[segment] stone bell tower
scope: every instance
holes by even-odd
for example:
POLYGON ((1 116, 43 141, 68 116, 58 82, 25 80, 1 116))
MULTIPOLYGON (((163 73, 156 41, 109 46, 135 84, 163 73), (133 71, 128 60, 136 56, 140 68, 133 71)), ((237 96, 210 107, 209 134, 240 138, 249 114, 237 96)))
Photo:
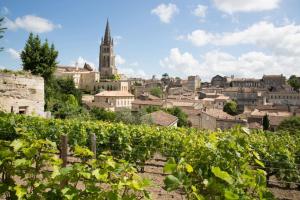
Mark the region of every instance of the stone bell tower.
POLYGON ((99 66, 100 78, 103 79, 110 79, 114 77, 114 75, 117 75, 117 69, 115 65, 115 57, 113 49, 113 40, 111 37, 110 29, 108 20, 107 20, 104 38, 102 36, 100 48, 99 62, 99 66))

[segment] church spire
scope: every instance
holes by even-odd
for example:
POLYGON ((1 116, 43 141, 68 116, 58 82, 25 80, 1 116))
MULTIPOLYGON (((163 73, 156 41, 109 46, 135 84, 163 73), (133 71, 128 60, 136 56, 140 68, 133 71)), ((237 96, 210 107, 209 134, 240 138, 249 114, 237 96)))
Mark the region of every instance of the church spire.
POLYGON ((105 28, 104 42, 106 44, 110 44, 111 40, 110 30, 109 23, 108 19, 107 18, 106 29, 105 28))

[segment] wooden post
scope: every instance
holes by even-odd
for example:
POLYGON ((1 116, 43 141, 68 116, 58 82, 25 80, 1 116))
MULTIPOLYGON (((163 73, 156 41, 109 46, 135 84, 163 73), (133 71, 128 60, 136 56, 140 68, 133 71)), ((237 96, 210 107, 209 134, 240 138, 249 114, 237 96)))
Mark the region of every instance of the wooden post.
MULTIPOLYGON (((67 165, 68 149, 68 139, 67 135, 61 135, 60 140, 60 158, 62 159, 63 163, 62 162, 62 167, 66 167, 67 165)), ((62 180, 60 184, 61 188, 62 188, 67 185, 67 179, 63 180, 62 180)))
POLYGON ((90 136, 91 147, 90 145, 91 150, 94 154, 94 158, 96 158, 96 137, 95 133, 91 133, 90 136))

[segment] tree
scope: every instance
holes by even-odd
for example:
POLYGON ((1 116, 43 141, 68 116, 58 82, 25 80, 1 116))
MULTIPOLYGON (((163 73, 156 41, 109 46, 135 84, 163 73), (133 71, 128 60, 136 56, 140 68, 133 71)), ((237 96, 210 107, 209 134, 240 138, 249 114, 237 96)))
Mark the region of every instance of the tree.
POLYGON ((60 79, 52 77, 46 82, 45 87, 45 109, 52 112, 54 117, 63 119, 68 118, 88 118, 89 114, 86 109, 81 106, 81 91, 76 88, 74 82, 72 78, 64 78, 60 79))
POLYGON ((178 119, 178 121, 177 126, 180 127, 188 127, 190 123, 189 123, 187 114, 182 111, 179 107, 175 107, 167 109, 166 108, 166 112, 167 112, 172 115, 176 116, 178 119))
POLYGON ((223 111, 231 115, 236 115, 238 111, 237 110, 237 103, 234 101, 230 101, 226 103, 223 108, 223 111))
POLYGON ((288 118, 284 120, 279 124, 278 129, 280 131, 285 131, 289 133, 294 135, 295 134, 300 134, 300 117, 293 116, 293 117, 288 118))
MULTIPOLYGON (((3 27, 4 17, 1 17, 0 20, 0 39, 4 37, 3 34, 6 29, 7 28, 3 27)), ((4 47, 0 47, 0 51, 2 51, 4 47)))
POLYGON ((145 109, 146 112, 149 113, 151 113, 159 110, 161 109, 157 106, 149 105, 151 106, 147 106, 145 109))
POLYGON ((52 43, 50 48, 47 40, 42 44, 40 39, 38 35, 34 36, 31 32, 23 50, 21 53, 21 58, 23 65, 23 70, 30 71, 31 71, 32 74, 36 75, 40 75, 47 81, 50 79, 56 68, 57 62, 56 60, 58 55, 58 51, 56 51, 54 46, 52 43))
POLYGON ((268 130, 270 126, 270 122, 267 113, 263 118, 262 125, 263 123, 263 130, 268 130))
POLYGON ((116 112, 116 121, 118 122, 122 122, 126 124, 133 124, 135 123, 135 119, 133 115, 132 114, 130 109, 123 109, 116 112))
POLYGON ((163 94, 163 92, 161 88, 159 87, 155 87, 151 89, 150 92, 151 95, 161 98, 163 94))
POLYGON ((111 122, 115 121, 116 117, 116 113, 111 111, 108 111, 103 108, 92 108, 90 111, 91 117, 98 120, 107 121, 111 122))
POLYGON ((120 74, 114 74, 113 76, 112 74, 112 79, 115 80, 120 80, 121 78, 120 74))
POLYGON ((296 91, 299 91, 300 87, 300 77, 296 77, 295 75, 291 75, 289 79, 288 80, 289 85, 296 91))

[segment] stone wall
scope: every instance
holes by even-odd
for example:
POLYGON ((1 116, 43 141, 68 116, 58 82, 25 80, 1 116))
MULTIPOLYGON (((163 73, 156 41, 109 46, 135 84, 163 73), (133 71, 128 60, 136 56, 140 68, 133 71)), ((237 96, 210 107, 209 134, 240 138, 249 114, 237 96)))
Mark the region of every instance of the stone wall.
POLYGON ((34 115, 45 116, 44 109, 44 79, 41 77, 29 75, 18 75, 10 73, 0 73, 0 110, 5 112, 12 113, 17 113, 29 115, 34 115))

